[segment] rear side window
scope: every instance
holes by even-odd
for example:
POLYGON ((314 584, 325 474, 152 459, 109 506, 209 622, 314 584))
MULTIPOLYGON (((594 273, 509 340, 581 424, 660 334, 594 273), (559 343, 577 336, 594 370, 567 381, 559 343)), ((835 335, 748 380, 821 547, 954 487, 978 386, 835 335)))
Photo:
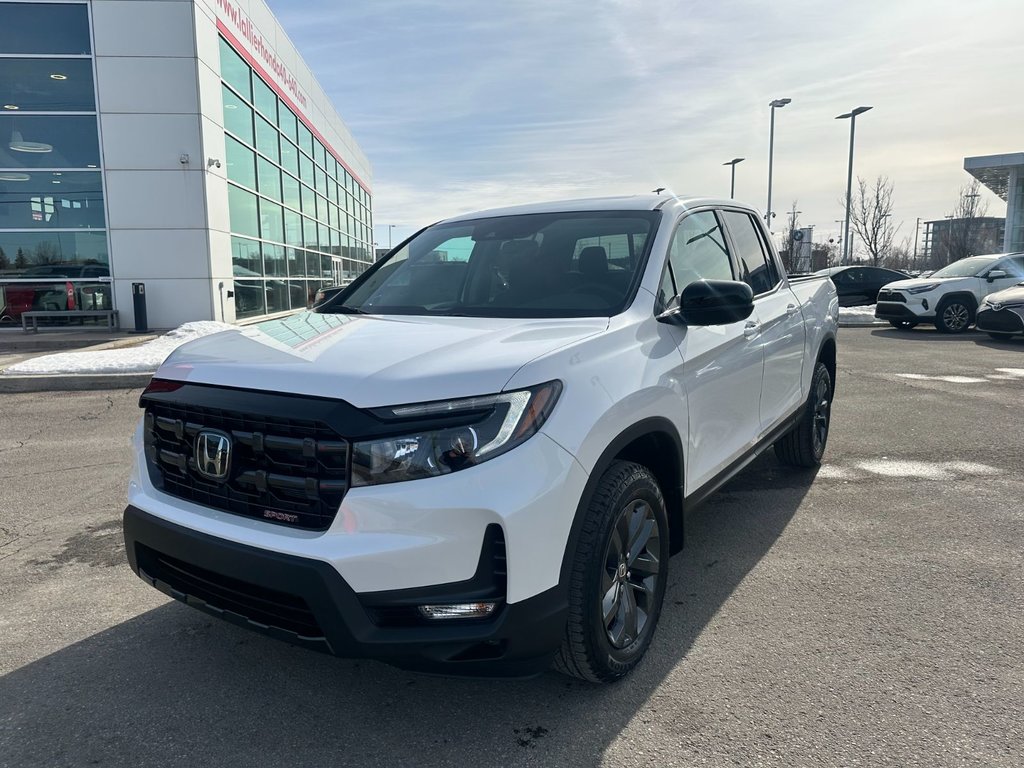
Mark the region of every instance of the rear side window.
POLYGON ((688 284, 700 280, 733 280, 734 277, 724 234, 714 213, 709 210, 687 215, 678 226, 671 244, 667 268, 661 284, 659 299, 664 307, 673 297, 679 295, 688 284))
POLYGON ((773 263, 766 253, 755 222, 749 214, 735 211, 724 211, 723 215, 736 251, 735 255, 740 271, 739 279, 749 284, 755 295, 770 291, 778 282, 779 278, 773 263))

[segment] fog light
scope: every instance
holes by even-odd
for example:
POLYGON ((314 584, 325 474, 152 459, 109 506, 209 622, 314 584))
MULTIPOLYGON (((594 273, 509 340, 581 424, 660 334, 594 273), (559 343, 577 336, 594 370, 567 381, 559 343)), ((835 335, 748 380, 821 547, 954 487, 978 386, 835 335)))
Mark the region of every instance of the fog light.
POLYGON ((438 605, 425 605, 417 607, 420 613, 425 619, 436 620, 483 618, 492 614, 497 606, 497 602, 471 602, 465 603, 438 605))

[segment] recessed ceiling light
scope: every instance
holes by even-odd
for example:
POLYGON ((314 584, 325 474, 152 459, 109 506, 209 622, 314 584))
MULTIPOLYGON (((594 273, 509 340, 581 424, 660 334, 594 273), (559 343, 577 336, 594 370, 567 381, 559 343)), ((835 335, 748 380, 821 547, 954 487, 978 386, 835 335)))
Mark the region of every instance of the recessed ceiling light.
POLYGON ((233 104, 225 104, 224 107, 231 110, 237 109, 237 105, 233 104))
POLYGON ((18 110, 19 106, 18 105, 10 104, 6 104, 2 107, 7 110, 18 110))
POLYGON ((59 73, 53 73, 49 75, 51 79, 62 81, 68 79, 67 75, 59 73))
POLYGON ((58 180, 54 180, 53 179, 52 184, 59 184, 62 182, 58 180))
POLYGON ((97 165, 93 164, 88 164, 87 167, 90 168, 97 168, 97 165))
POLYGON ((20 182, 29 181, 31 177, 28 174, 15 172, 0 172, 0 181, 15 182, 20 182))

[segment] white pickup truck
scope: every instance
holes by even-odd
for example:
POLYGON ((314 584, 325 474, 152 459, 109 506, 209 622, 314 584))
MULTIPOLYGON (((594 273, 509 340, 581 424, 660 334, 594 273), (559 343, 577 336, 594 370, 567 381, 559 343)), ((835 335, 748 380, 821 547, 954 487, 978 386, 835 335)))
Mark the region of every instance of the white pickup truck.
POLYGON ((554 666, 589 681, 610 681, 629 673, 648 649, 662 606, 672 554, 684 544, 684 514, 771 445, 789 466, 814 467, 825 450, 836 369, 837 295, 825 277, 789 281, 755 210, 731 201, 653 195, 548 203, 459 216, 423 229, 318 309, 184 344, 164 363, 143 395, 123 533, 131 567, 147 583, 199 609, 296 644, 350 657, 371 657, 405 667, 459 674, 529 675, 554 666))

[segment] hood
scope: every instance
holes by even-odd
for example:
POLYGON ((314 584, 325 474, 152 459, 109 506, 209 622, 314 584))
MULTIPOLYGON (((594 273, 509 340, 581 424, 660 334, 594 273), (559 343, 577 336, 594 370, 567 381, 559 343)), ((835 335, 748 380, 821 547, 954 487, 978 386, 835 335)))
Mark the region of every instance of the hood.
POLYGON ((337 398, 361 408, 489 394, 501 391, 515 372, 529 361, 604 330, 608 327, 608 318, 530 319, 343 315, 305 312, 285 318, 215 334, 184 344, 169 356, 155 375, 161 378, 216 385, 337 398))
POLYGON ((1011 287, 988 295, 985 300, 990 304, 999 304, 1003 305, 1024 303, 1024 283, 1019 284, 1011 287))
POLYGON ((925 278, 913 278, 894 281, 884 285, 882 289, 889 290, 903 290, 931 284, 946 284, 961 281, 967 281, 977 279, 970 277, 953 277, 937 278, 927 277, 925 278))

